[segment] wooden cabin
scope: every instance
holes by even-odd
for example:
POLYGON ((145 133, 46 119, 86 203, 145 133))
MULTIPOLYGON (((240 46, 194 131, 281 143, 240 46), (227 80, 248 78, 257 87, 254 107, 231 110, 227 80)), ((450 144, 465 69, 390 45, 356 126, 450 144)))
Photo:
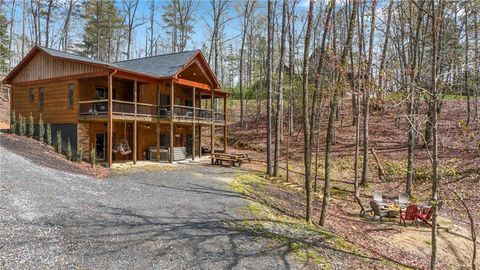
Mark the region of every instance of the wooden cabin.
POLYGON ((51 124, 52 138, 55 144, 57 130, 62 132, 63 144, 69 139, 73 150, 82 149, 84 159, 89 159, 91 150, 95 149, 97 160, 110 164, 113 162, 145 160, 171 162, 188 158, 202 157, 202 130, 210 130, 210 146, 205 147, 214 151, 215 132, 216 128, 223 128, 223 152, 227 150, 226 102, 227 93, 222 90, 215 76, 200 50, 188 51, 110 63, 55 50, 36 46, 26 56, 5 78, 3 82, 12 86, 11 110, 28 118, 31 113, 37 125, 41 114, 44 124, 51 124))

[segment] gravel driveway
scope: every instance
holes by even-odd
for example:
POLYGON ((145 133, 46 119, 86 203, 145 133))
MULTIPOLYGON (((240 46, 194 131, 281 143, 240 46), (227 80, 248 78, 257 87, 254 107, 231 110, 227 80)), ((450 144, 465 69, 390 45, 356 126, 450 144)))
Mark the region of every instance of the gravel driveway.
POLYGON ((227 187, 235 171, 231 169, 197 165, 183 165, 178 169, 162 172, 152 172, 110 177, 105 181, 42 167, 0 146, 0 268, 13 269, 77 268, 114 269, 130 268, 141 269, 221 269, 240 268, 273 269, 299 268, 291 259, 286 246, 267 244, 249 233, 234 230, 224 224, 224 220, 241 222, 243 217, 239 208, 249 203, 227 187))

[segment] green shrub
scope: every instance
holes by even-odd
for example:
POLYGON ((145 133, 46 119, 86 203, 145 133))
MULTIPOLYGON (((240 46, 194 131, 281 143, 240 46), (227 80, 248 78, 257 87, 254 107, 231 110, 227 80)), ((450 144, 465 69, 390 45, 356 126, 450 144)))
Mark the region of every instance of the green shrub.
POLYGON ((10 131, 12 134, 15 134, 17 130, 17 125, 16 114, 14 110, 12 110, 11 118, 11 122, 10 131))
POLYGON ((32 113, 30 113, 29 120, 28 131, 29 137, 33 137, 34 133, 34 121, 32 113))
POLYGON ((39 141, 43 143, 44 142, 45 130, 45 129, 42 118, 42 114, 40 114, 39 119, 39 124, 38 122, 39 128, 39 141))
POLYGON ((57 144, 57 151, 58 153, 62 153, 62 137, 60 129, 58 132, 57 130, 57 142, 56 140, 57 144))
POLYGON ((52 139, 51 128, 50 124, 47 123, 46 134, 47 143, 48 145, 52 145, 52 139))
POLYGON ((90 153, 90 159, 92 166, 96 164, 96 155, 95 148, 92 148, 91 152, 90 153))
POLYGON ((81 145, 77 148, 77 162, 82 162, 83 158, 83 149, 81 145))
POLYGON ((24 136, 25 134, 25 128, 24 130, 25 125, 25 121, 24 117, 20 114, 19 115, 19 134, 20 136, 24 136))
POLYGON ((67 158, 68 160, 72 160, 72 151, 70 142, 70 138, 68 136, 67 141, 67 158))

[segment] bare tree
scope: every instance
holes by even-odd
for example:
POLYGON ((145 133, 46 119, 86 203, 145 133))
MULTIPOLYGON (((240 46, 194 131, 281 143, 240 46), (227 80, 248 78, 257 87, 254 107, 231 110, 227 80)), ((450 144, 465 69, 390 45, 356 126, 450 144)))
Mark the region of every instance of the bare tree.
POLYGON ((266 67, 267 75, 267 175, 272 176, 272 159, 271 155, 272 131, 272 120, 271 116, 272 110, 272 98, 273 84, 272 80, 273 76, 273 33, 274 35, 273 26, 273 18, 274 14, 273 5, 273 0, 268 0, 268 14, 267 18, 268 28, 267 54, 267 69, 266 67))
POLYGON ((50 25, 52 17, 53 11, 56 7, 56 2, 53 0, 48 0, 45 12, 45 47, 49 47, 51 46, 50 41, 50 25))
POLYGON ((334 87, 333 92, 333 96, 330 102, 330 110, 329 114, 327 132, 325 154, 325 181, 322 208, 319 224, 324 227, 328 211, 330 197, 331 179, 330 166, 332 145, 333 143, 333 136, 335 121, 340 93, 339 93, 342 81, 344 79, 346 71, 346 63, 348 54, 352 45, 353 34, 353 30, 355 27, 355 21, 357 16, 359 1, 355 0, 353 2, 353 7, 349 23, 347 36, 338 65, 340 74, 337 78, 337 83, 334 87))
POLYGON ((307 199, 306 206, 306 218, 307 222, 311 222, 312 208, 311 176, 310 178, 311 171, 311 162, 310 137, 309 133, 310 129, 309 126, 308 103, 309 105, 308 96, 308 76, 309 68, 308 61, 310 45, 311 32, 312 32, 314 1, 310 0, 308 13, 307 20, 307 26, 305 36, 303 62, 302 85, 302 107, 303 112, 302 117, 303 128, 304 138, 304 167, 306 198, 307 199))
POLYGON ((274 162, 274 176, 277 177, 279 176, 280 161, 281 147, 281 133, 283 122, 283 108, 284 74, 285 48, 286 39, 287 23, 287 11, 288 7, 287 0, 283 0, 282 11, 282 19, 280 47, 279 71, 277 101, 276 119, 275 132, 275 139, 274 162))
POLYGON ((363 111, 363 115, 364 119, 363 124, 363 155, 362 178, 361 185, 366 186, 368 179, 368 167, 369 157, 368 153, 369 149, 369 132, 370 98, 370 88, 374 89, 374 82, 372 72, 373 50, 374 44, 375 22, 376 4, 376 0, 371 0, 371 18, 370 27, 369 50, 366 71, 365 73, 369 84, 365 87, 363 92, 364 96, 363 105, 364 103, 363 111))
POLYGON ((126 15, 127 23, 126 21, 127 33, 127 50, 126 52, 127 60, 129 60, 131 56, 132 38, 133 33, 134 29, 140 25, 142 24, 138 23, 137 24, 138 19, 136 19, 136 15, 139 2, 139 0, 122 0, 123 11, 126 15))
POLYGON ((255 0, 247 0, 245 3, 243 13, 242 37, 240 50, 239 67, 239 81, 240 103, 240 123, 243 127, 244 123, 244 93, 243 84, 244 76, 243 72, 244 68, 244 53, 245 41, 250 19, 253 9, 255 5, 255 0))

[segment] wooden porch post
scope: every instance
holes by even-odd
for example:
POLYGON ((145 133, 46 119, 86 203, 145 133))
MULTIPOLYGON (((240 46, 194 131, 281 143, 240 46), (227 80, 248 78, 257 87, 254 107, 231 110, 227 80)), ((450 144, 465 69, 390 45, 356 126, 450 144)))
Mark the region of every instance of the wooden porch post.
POLYGON ((133 140, 133 164, 136 164, 137 160, 137 80, 135 80, 134 83, 134 114, 135 118, 134 121, 133 140))
POLYGON ((224 147, 224 153, 227 153, 227 120, 226 116, 227 108, 227 99, 225 95, 224 100, 224 109, 223 107, 224 115, 224 147))
POLYGON ((173 113, 174 105, 174 83, 172 79, 171 83, 170 92, 170 116, 171 114, 170 121, 170 143, 169 158, 171 163, 173 163, 174 157, 174 150, 173 152, 174 144, 174 126, 173 121, 174 111, 173 113))
POLYGON ((192 160, 195 160, 195 139, 196 119, 196 112, 195 105, 196 107, 195 92, 195 87, 193 87, 193 117, 192 140, 192 160))
POLYGON ((212 88, 211 93, 211 106, 212 114, 211 131, 211 154, 215 153, 214 152, 214 144, 215 126, 215 117, 214 100, 214 92, 212 88))
POLYGON ((112 98, 113 94, 113 91, 112 74, 109 74, 108 77, 108 163, 110 167, 112 164, 113 159, 112 155, 113 151, 112 152, 113 142, 113 116, 112 118, 113 112, 112 114, 113 106, 112 98))
POLYGON ((161 84, 157 83, 157 114, 156 133, 156 161, 159 162, 160 160, 160 127, 159 123, 160 109, 160 85, 161 84))

